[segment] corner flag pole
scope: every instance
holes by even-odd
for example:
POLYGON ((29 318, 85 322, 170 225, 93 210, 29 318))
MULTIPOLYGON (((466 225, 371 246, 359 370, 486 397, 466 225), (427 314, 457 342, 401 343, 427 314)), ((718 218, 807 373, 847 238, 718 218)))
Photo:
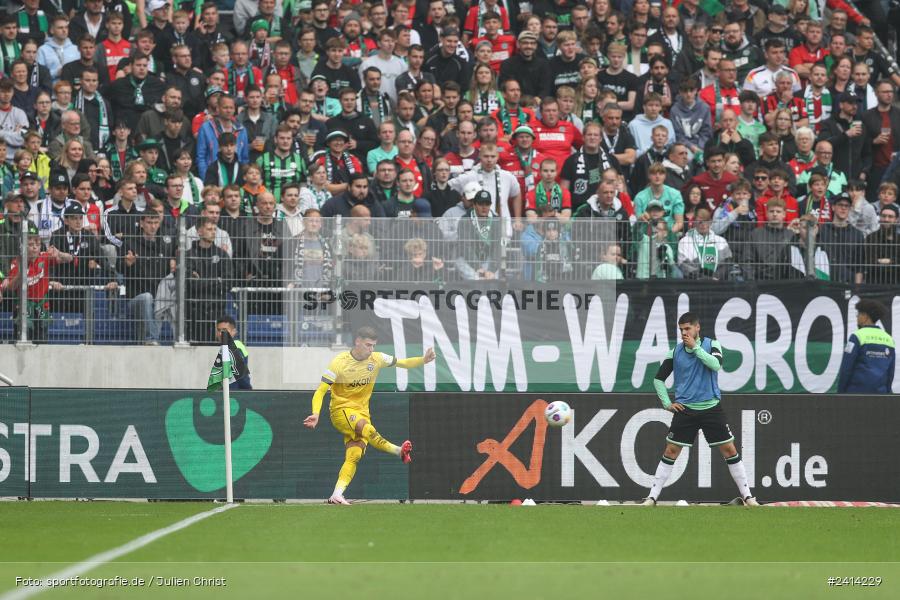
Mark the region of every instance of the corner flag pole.
POLYGON ((222 384, 223 392, 223 399, 225 462, 226 490, 226 500, 228 504, 233 503, 232 460, 232 454, 230 412, 230 381, 232 373, 232 366, 231 357, 227 343, 223 343, 221 347, 222 364, 223 374, 222 384))

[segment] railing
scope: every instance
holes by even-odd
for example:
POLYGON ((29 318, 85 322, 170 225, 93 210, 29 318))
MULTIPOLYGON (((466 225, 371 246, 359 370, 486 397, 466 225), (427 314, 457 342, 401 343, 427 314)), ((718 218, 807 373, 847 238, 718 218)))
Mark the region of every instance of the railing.
MULTIPOLYGON (((219 219, 214 239, 189 243, 198 219, 190 217, 167 221, 155 232, 137 227, 126 234, 118 247, 103 238, 84 231, 80 247, 60 230, 51 240, 62 254, 60 264, 49 265, 49 277, 32 270, 29 280, 20 277, 14 289, 7 283, 0 306, 0 339, 7 342, 110 344, 214 344, 214 322, 224 313, 234 318, 244 339, 250 344, 285 345, 329 345, 341 342, 347 320, 338 297, 346 287, 403 284, 447 289, 463 281, 494 281, 574 282, 594 280, 704 279, 710 282, 818 278, 849 284, 900 284, 900 231, 887 223, 867 236, 853 227, 798 219, 785 226, 748 221, 697 223, 685 233, 675 232, 665 220, 553 219, 510 221, 497 218, 476 219, 468 215, 433 219, 308 218, 291 230, 286 222, 249 217, 219 219)), ((29 263, 27 231, 20 232, 21 255, 0 257, 0 270, 9 275, 10 262, 29 263)))

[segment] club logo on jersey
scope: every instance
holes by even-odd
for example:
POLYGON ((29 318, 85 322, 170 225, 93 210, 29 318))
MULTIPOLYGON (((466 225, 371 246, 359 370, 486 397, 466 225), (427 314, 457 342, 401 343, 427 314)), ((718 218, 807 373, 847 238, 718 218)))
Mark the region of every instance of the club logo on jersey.
POLYGON ((370 372, 374 371, 374 364, 370 362, 370 363, 367 364, 367 370, 370 372))

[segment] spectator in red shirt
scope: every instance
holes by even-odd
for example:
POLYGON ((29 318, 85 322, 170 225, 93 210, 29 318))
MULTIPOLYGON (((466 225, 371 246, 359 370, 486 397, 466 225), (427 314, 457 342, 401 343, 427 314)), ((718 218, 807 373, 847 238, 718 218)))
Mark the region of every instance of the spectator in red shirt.
POLYGON ((508 142, 509 138, 520 125, 531 125, 535 120, 535 115, 531 110, 520 106, 521 92, 521 86, 519 82, 513 79, 508 79, 502 85, 501 90, 503 98, 500 107, 492 112, 491 116, 497 123, 499 132, 498 137, 504 143, 508 142))
POLYGON ((542 103, 541 113, 542 119, 533 127, 536 137, 534 145, 535 149, 546 156, 555 160, 558 165, 563 165, 572 152, 582 146, 582 135, 574 125, 568 122, 560 121, 558 101, 554 98, 548 97, 542 103))
POLYGON ((299 94, 302 89, 305 78, 299 68, 290 62, 292 55, 292 50, 290 42, 284 41, 279 41, 275 46, 273 54, 273 62, 267 71, 270 73, 276 73, 280 76, 284 93, 284 102, 291 106, 295 105, 299 99, 299 94))
POLYGON ((501 21, 501 28, 500 33, 511 32, 510 20, 506 8, 499 4, 499 0, 482 0, 469 8, 464 21, 463 43, 468 46, 473 39, 484 36, 486 32, 486 27, 484 21, 485 15, 489 13, 496 13, 500 15, 501 21))
POLYGON ((738 180, 737 176, 725 171, 725 162, 724 158, 725 152, 721 147, 711 147, 706 150, 704 159, 707 170, 693 177, 688 184, 682 191, 687 191, 693 183, 699 185, 703 193, 703 198, 711 207, 716 208, 727 198, 729 185, 738 180))
POLYGON ((789 54, 789 66, 797 72, 804 84, 809 78, 812 67, 817 63, 822 62, 829 53, 828 49, 823 47, 821 43, 823 38, 823 28, 821 22, 815 21, 810 21, 807 25, 805 33, 805 42, 793 48, 789 54))
POLYGON ((533 146, 535 135, 531 127, 522 124, 513 132, 512 141, 514 145, 510 150, 501 152, 499 164, 502 169, 515 175, 518 180, 522 192, 526 193, 534 190, 536 182, 540 177, 540 165, 546 157, 535 150, 533 146))
POLYGON ((794 95, 793 88, 794 80, 792 75, 785 71, 780 71, 775 77, 775 91, 767 96, 762 103, 762 111, 765 124, 771 129, 774 125, 776 112, 780 109, 786 108, 790 110, 793 123, 795 127, 807 126, 809 122, 804 98, 794 95))
POLYGON ((718 81, 701 89, 698 95, 699 99, 707 103, 710 108, 714 130, 718 131, 720 127, 720 122, 724 109, 731 107, 737 115, 741 112, 739 96, 740 92, 736 86, 737 70, 734 61, 722 58, 718 65, 718 81))
MULTIPOLYGON (((63 286, 59 282, 50 280, 50 269, 58 264, 71 262, 74 257, 53 247, 46 251, 41 251, 42 245, 38 229, 34 224, 28 224, 27 256, 28 262, 26 275, 28 282, 26 312, 28 339, 32 341, 46 341, 50 315, 50 304, 46 297, 49 290, 61 290, 63 286)), ((0 298, 4 293, 13 295, 20 285, 20 257, 14 257, 11 262, 9 276, 0 283, 0 298)), ((17 321, 16 325, 18 338, 20 330, 21 323, 17 321)), ((19 310, 15 309, 14 313, 19 320, 19 310)))
POLYGON ((559 216, 560 220, 565 221, 571 217, 571 198, 569 190, 560 186, 557 182, 558 174, 558 166, 555 160, 551 158, 547 158, 540 162, 540 180, 533 189, 525 195, 525 216, 530 222, 537 218, 539 209, 549 205, 559 216))
POLYGON ((508 34, 503 34, 501 29, 502 21, 500 14, 495 12, 486 12, 482 18, 482 24, 485 30, 485 35, 477 37, 472 41, 473 46, 477 46, 481 41, 487 41, 491 46, 491 57, 489 61, 489 65, 495 74, 499 74, 501 64, 515 54, 516 46, 516 38, 508 34))
POLYGON ((227 92, 237 98, 242 106, 245 92, 248 86, 253 85, 259 86, 264 80, 260 69, 250 64, 249 59, 249 52, 246 42, 238 40, 231 45, 231 62, 223 71, 226 78, 227 92))
POLYGON ((787 189, 789 178, 787 172, 780 168, 776 168, 771 171, 769 179, 769 190, 756 200, 757 223, 757 227, 761 227, 765 226, 767 219, 767 203, 774 198, 780 199, 784 204, 785 215, 783 223, 788 224, 799 216, 799 208, 797 200, 791 195, 787 189))

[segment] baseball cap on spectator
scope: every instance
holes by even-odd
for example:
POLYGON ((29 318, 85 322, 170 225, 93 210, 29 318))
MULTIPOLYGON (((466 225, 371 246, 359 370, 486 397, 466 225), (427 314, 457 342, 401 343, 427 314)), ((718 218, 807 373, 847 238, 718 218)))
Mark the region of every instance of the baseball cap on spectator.
POLYGON ((475 195, 473 200, 475 204, 492 204, 493 200, 489 192, 485 190, 481 190, 475 195))
POLYGON ((4 204, 20 201, 25 202, 25 198, 20 194, 14 192, 10 192, 5 195, 4 200, 4 204))
POLYGON ((206 90, 205 97, 208 98, 217 94, 224 94, 224 90, 220 87, 215 85, 210 87, 206 90))
POLYGON ((152 138, 147 138, 141 142, 137 147, 137 151, 142 151, 152 149, 158 149, 160 143, 156 139, 152 138))
POLYGON ((167 7, 170 3, 166 0, 148 0, 147 7, 148 11, 152 12, 167 7))
POLYGON ((463 194, 467 200, 473 200, 475 197, 482 189, 481 185, 477 181, 473 181, 468 183, 464 187, 463 194))
POLYGON ((73 202, 68 204, 63 211, 63 218, 74 217, 83 217, 85 214, 84 210, 81 204, 77 202, 73 202))
POLYGON ((769 7, 769 14, 773 14, 787 15, 788 13, 787 8, 778 4, 775 4, 769 7))
POLYGON ((664 205, 659 200, 653 199, 646 205, 647 212, 652 209, 656 209, 665 210, 664 205))
POLYGON ((254 33, 260 30, 264 30, 268 31, 269 27, 268 21, 264 18, 260 17, 255 19, 251 24, 250 29, 251 33, 254 33))
POLYGON ((431 204, 425 198, 414 198, 412 209, 415 216, 421 218, 431 218, 432 216, 431 204))
POLYGON ((312 0, 302 0, 298 3, 297 8, 298 12, 306 12, 312 10, 312 0))
POLYGON ((526 30, 520 33, 518 37, 518 42, 522 42, 524 40, 530 40, 536 42, 538 41, 538 36, 534 33, 530 31, 526 30))
POLYGON ((832 198, 832 205, 836 205, 840 203, 845 203, 852 204, 852 201, 848 192, 844 192, 832 198))
POLYGON ((64 172, 60 171, 54 171, 50 176, 49 187, 58 187, 63 186, 68 188, 69 184, 68 175, 64 172))
POLYGON ((483 46, 487 46, 487 47, 492 49, 493 47, 492 42, 491 42, 487 40, 481 40, 476 44, 475 49, 477 52, 477 49, 483 46))
POLYGON ((30 220, 28 223, 28 230, 27 235, 30 237, 39 236, 40 234, 38 227, 33 223, 30 220))
MULTIPOLYGON (((38 181, 38 175, 34 172, 29 170, 24 172, 19 178, 20 182, 21 182, 27 179, 31 180, 38 181)), ((7 201, 9 198, 7 196, 7 201)))
POLYGON ((345 131, 341 130, 336 130, 329 133, 326 137, 326 143, 334 139, 340 138, 347 142, 350 140, 349 135, 345 131))
POLYGON ((846 90, 841 94, 839 98, 839 102, 854 103, 858 103, 863 100, 851 90, 846 90))
POLYGON ((327 84, 328 80, 325 75, 320 74, 316 74, 311 77, 309 81, 311 85, 311 83, 317 80, 321 80, 326 82, 327 84))
POLYGON ((513 137, 517 136, 520 134, 527 134, 534 138, 536 137, 531 127, 526 125, 520 125, 515 129, 513 133, 513 137))

